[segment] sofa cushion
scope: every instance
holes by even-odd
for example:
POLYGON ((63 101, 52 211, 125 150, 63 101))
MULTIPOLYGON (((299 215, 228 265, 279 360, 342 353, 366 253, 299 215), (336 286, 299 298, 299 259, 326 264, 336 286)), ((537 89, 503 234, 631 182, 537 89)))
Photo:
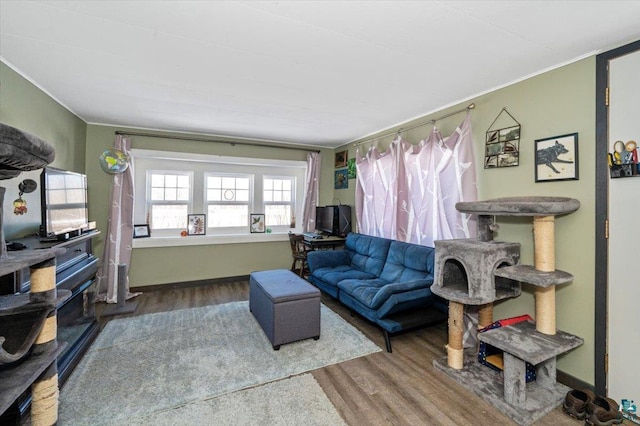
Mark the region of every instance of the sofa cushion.
POLYGON ((371 309, 376 309, 382 305, 383 301, 378 303, 377 306, 373 303, 376 295, 380 290, 382 288, 388 284, 388 282, 378 278, 372 279, 350 279, 339 282, 338 286, 341 293, 347 293, 354 299, 371 309))
POLYGON ((366 271, 378 277, 382 271, 387 257, 391 241, 387 239, 359 234, 351 233, 347 237, 345 243, 345 249, 353 253, 351 261, 351 266, 362 271, 366 271))
POLYGON ((366 280, 376 278, 373 274, 360 270, 354 269, 347 265, 338 265, 340 266, 322 268, 315 270, 312 274, 314 278, 317 278, 327 283, 337 287, 340 282, 344 280, 356 279, 359 280, 366 280))
POLYGON ((387 258, 382 271, 379 277, 389 282, 401 282, 417 280, 426 280, 433 281, 433 274, 435 250, 433 248, 419 245, 396 241, 392 241, 389 249, 387 258))

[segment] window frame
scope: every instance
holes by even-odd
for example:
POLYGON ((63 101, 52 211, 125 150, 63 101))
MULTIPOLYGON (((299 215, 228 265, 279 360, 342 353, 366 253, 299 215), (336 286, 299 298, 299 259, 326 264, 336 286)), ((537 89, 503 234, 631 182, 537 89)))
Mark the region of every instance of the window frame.
MULTIPOLYGON (((146 169, 146 182, 147 182, 145 194, 146 207, 145 208, 145 217, 149 217, 151 222, 153 222, 151 212, 153 205, 187 205, 187 213, 193 209, 193 172, 171 170, 159 169, 146 169), (172 175, 181 176, 187 176, 189 180, 189 184, 188 188, 189 194, 187 201, 177 200, 152 201, 151 194, 153 189, 151 176, 154 174, 172 175)), ((155 228, 151 227, 155 233, 158 232, 161 234, 168 232, 172 233, 181 228, 155 228)), ((185 216, 185 228, 186 226, 186 214, 185 216)))
MULTIPOLYGON (((188 214, 208 214, 208 204, 206 200, 206 173, 217 175, 227 174, 234 175, 253 175, 250 213, 264 213, 263 192, 263 176, 292 178, 295 186, 292 197, 295 197, 294 210, 296 219, 302 216, 303 192, 307 166, 306 161, 237 157, 150 150, 133 148, 132 153, 132 165, 134 169, 135 194, 145 194, 145 197, 136 197, 134 204, 134 223, 146 223, 147 210, 147 170, 162 171, 167 173, 182 172, 193 172, 191 183, 192 199, 188 214)), ((300 221, 296 220, 296 227, 284 226, 272 227, 270 234, 250 234, 249 226, 223 230, 223 228, 210 227, 207 221, 207 236, 180 238, 180 229, 172 230, 154 230, 149 238, 134 240, 134 247, 158 247, 172 245, 191 245, 237 243, 277 239, 289 232, 302 232, 300 221)))
MULTIPOLYGON (((291 206, 291 210, 295 224, 294 229, 297 224, 296 205, 296 192, 297 180, 289 176, 264 174, 262 178, 263 209, 266 216, 266 206, 271 205, 287 205, 291 206), (264 201, 264 194, 265 191, 264 184, 265 179, 272 179, 289 180, 291 183, 291 198, 290 202, 264 201)), ((265 215, 265 219, 267 222, 267 226, 271 228, 274 231, 283 231, 291 229, 291 223, 283 225, 268 225, 268 221, 265 215)))
POLYGON ((252 212, 255 200, 254 195, 255 179, 255 175, 248 173, 216 172, 208 171, 210 172, 204 172, 203 181, 203 187, 204 191, 203 198, 203 205, 204 211, 207 217, 207 231, 213 233, 236 234, 240 234, 249 227, 249 219, 252 212), (207 193, 208 189, 207 178, 212 176, 231 177, 243 177, 249 179, 249 199, 246 203, 238 201, 224 202, 209 201, 207 193), (208 213, 210 204, 217 205, 247 205, 247 220, 246 224, 241 226, 219 227, 211 226, 208 213))

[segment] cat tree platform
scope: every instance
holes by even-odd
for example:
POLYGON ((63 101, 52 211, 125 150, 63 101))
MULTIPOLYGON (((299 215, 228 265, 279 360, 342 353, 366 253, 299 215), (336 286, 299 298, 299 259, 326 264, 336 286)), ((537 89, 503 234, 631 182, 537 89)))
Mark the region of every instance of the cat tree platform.
POLYGON ((529 425, 558 406, 570 388, 556 382, 556 357, 582 345, 584 339, 556 329, 555 286, 573 281, 573 275, 555 269, 554 225, 556 215, 568 214, 578 210, 580 203, 575 199, 559 197, 511 197, 485 201, 457 203, 456 208, 461 212, 478 215, 478 239, 436 241, 434 281, 431 292, 449 300, 449 340, 446 356, 433 362, 436 367, 502 411, 520 425, 529 425), (536 322, 527 321, 478 333, 478 339, 503 351, 503 372, 497 372, 479 363, 477 350, 462 350, 463 305, 481 305, 479 327, 483 328, 492 323, 493 301, 519 296, 521 283, 528 283, 536 287, 536 322), (520 244, 493 242, 494 216, 527 216, 533 218, 534 248, 534 266, 520 265, 520 244), (536 381, 526 383, 526 363, 536 366, 536 381))

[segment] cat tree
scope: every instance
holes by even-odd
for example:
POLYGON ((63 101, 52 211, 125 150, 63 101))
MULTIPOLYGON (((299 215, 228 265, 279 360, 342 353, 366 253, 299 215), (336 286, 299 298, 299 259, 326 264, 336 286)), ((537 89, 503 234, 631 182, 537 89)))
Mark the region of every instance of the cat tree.
MULTIPOLYGON (((0 384, 0 415, 8 410, 17 398, 30 388, 32 397, 31 408, 31 421, 34 426, 46 426, 56 424, 58 415, 58 385, 57 358, 67 344, 57 342, 57 307, 71 296, 71 291, 56 289, 56 255, 64 253, 63 249, 28 250, 8 253, 5 245, 3 229, 3 205, 5 188, 0 187, 0 276, 4 276, 26 268, 30 268, 30 292, 13 295, 0 296, 0 384)), ((37 137, 4 124, 0 122, 0 180, 10 179, 17 176, 23 171, 39 169, 53 161, 55 154, 54 147, 37 137)))
POLYGON ((576 199, 558 197, 513 197, 476 202, 457 203, 456 207, 460 212, 478 215, 478 239, 435 241, 435 277, 431 292, 449 300, 449 338, 446 356, 433 362, 435 366, 498 408, 519 424, 528 425, 548 413, 562 402, 569 388, 556 382, 556 357, 583 344, 583 339, 556 329, 555 286, 573 281, 573 275, 555 269, 555 216, 573 213, 580 207, 576 199), (493 303, 499 300, 520 296, 522 282, 535 286, 535 306, 536 322, 526 321, 477 334, 478 339, 503 351, 504 376, 477 362, 476 349, 463 350, 462 339, 464 305, 479 305, 479 327, 483 328, 493 322, 493 303), (533 218, 534 249, 534 266, 520 265, 520 244, 493 241, 494 216, 525 216, 533 218), (525 383, 526 362, 534 365, 536 370, 536 382, 525 383))

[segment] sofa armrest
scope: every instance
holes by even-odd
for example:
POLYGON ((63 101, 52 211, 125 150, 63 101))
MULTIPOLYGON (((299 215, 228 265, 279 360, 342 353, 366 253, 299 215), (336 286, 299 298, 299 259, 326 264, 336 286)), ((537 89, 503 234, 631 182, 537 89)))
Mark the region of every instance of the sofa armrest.
POLYGON ((351 261, 348 251, 344 250, 321 250, 317 251, 312 251, 307 254, 307 260, 308 266, 311 272, 321 268, 330 267, 335 267, 341 265, 350 265, 351 261))
POLYGON ((408 292, 416 290, 429 288, 434 281, 430 279, 423 279, 417 280, 395 283, 392 283, 382 286, 372 299, 371 306, 375 309, 379 308, 384 303, 393 295, 395 294, 408 292))

